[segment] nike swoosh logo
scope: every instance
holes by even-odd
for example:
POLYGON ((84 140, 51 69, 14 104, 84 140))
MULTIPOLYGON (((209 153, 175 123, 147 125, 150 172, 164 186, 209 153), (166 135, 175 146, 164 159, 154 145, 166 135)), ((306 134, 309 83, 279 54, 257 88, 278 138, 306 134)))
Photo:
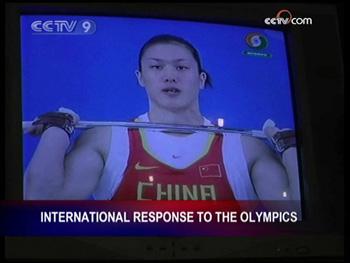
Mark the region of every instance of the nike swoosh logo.
POLYGON ((138 170, 149 170, 159 168, 158 166, 144 166, 140 165, 140 162, 139 162, 135 165, 135 169, 138 170))

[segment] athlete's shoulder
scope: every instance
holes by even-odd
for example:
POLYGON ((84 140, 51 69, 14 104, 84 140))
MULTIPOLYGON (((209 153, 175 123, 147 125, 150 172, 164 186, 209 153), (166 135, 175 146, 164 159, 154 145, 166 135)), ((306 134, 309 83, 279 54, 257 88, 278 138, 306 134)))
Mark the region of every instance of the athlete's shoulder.
POLYGON ((247 161, 251 164, 255 162, 257 160, 264 156, 268 156, 272 155, 272 151, 271 149, 264 140, 250 136, 246 135, 242 135, 241 138, 243 150, 247 161))
POLYGON ((267 147, 263 140, 256 138, 252 136, 246 135, 241 135, 241 140, 243 145, 249 148, 258 149, 267 147))
POLYGON ((112 128, 109 126, 106 126, 102 127, 96 127, 89 129, 85 130, 79 137, 77 141, 77 145, 79 146, 83 145, 87 146, 91 146, 100 148, 101 146, 103 147, 109 144, 111 138, 112 128))
POLYGON ((82 134, 83 137, 96 139, 96 138, 100 137, 104 137, 102 136, 112 132, 112 127, 110 126, 101 126, 99 127, 95 127, 85 130, 82 134))

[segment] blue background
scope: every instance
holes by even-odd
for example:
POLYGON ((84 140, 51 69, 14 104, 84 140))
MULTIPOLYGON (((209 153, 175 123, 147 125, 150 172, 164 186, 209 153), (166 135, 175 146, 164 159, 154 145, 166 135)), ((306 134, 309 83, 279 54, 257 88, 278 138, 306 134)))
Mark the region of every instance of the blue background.
MULTIPOLYGON (((260 129, 267 118, 272 118, 280 128, 294 128, 294 124, 288 65, 284 36, 282 32, 260 28, 167 20, 114 17, 59 16, 28 16, 21 16, 22 83, 23 120, 31 120, 44 112, 56 110, 61 106, 73 109, 79 114, 82 120, 117 121, 127 121, 147 111, 148 107, 146 92, 138 85, 134 72, 138 65, 138 54, 141 47, 148 39, 157 34, 175 34, 188 40, 200 51, 203 67, 210 75, 213 81, 213 87, 202 91, 200 97, 201 112, 209 119, 215 121, 218 117, 225 118, 225 127, 248 129, 260 129), (31 23, 37 20, 73 20, 89 19, 96 23, 96 31, 92 34, 81 35, 33 34, 31 23), (255 51, 246 44, 246 35, 255 32, 260 33, 268 38, 268 47, 260 52, 271 54, 270 58, 244 55, 244 51, 255 51)), ((39 139, 24 134, 24 164, 26 168, 39 139)))

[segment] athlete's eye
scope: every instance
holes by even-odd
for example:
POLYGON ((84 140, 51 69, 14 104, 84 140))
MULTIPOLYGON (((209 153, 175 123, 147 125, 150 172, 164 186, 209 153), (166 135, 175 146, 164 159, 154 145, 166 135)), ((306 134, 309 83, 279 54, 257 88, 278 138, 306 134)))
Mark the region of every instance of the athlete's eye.
POLYGON ((176 70, 183 71, 189 69, 189 67, 181 65, 176 67, 178 69, 176 70))
POLYGON ((160 65, 151 65, 150 68, 153 69, 158 70, 162 69, 162 66, 160 65))

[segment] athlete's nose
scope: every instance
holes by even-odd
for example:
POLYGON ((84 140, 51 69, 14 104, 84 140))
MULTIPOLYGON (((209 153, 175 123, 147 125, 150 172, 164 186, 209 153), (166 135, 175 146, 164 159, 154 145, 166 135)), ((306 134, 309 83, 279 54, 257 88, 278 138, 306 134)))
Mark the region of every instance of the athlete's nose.
POLYGON ((168 66, 164 68, 163 73, 163 81, 167 83, 177 83, 177 74, 176 70, 168 66))

